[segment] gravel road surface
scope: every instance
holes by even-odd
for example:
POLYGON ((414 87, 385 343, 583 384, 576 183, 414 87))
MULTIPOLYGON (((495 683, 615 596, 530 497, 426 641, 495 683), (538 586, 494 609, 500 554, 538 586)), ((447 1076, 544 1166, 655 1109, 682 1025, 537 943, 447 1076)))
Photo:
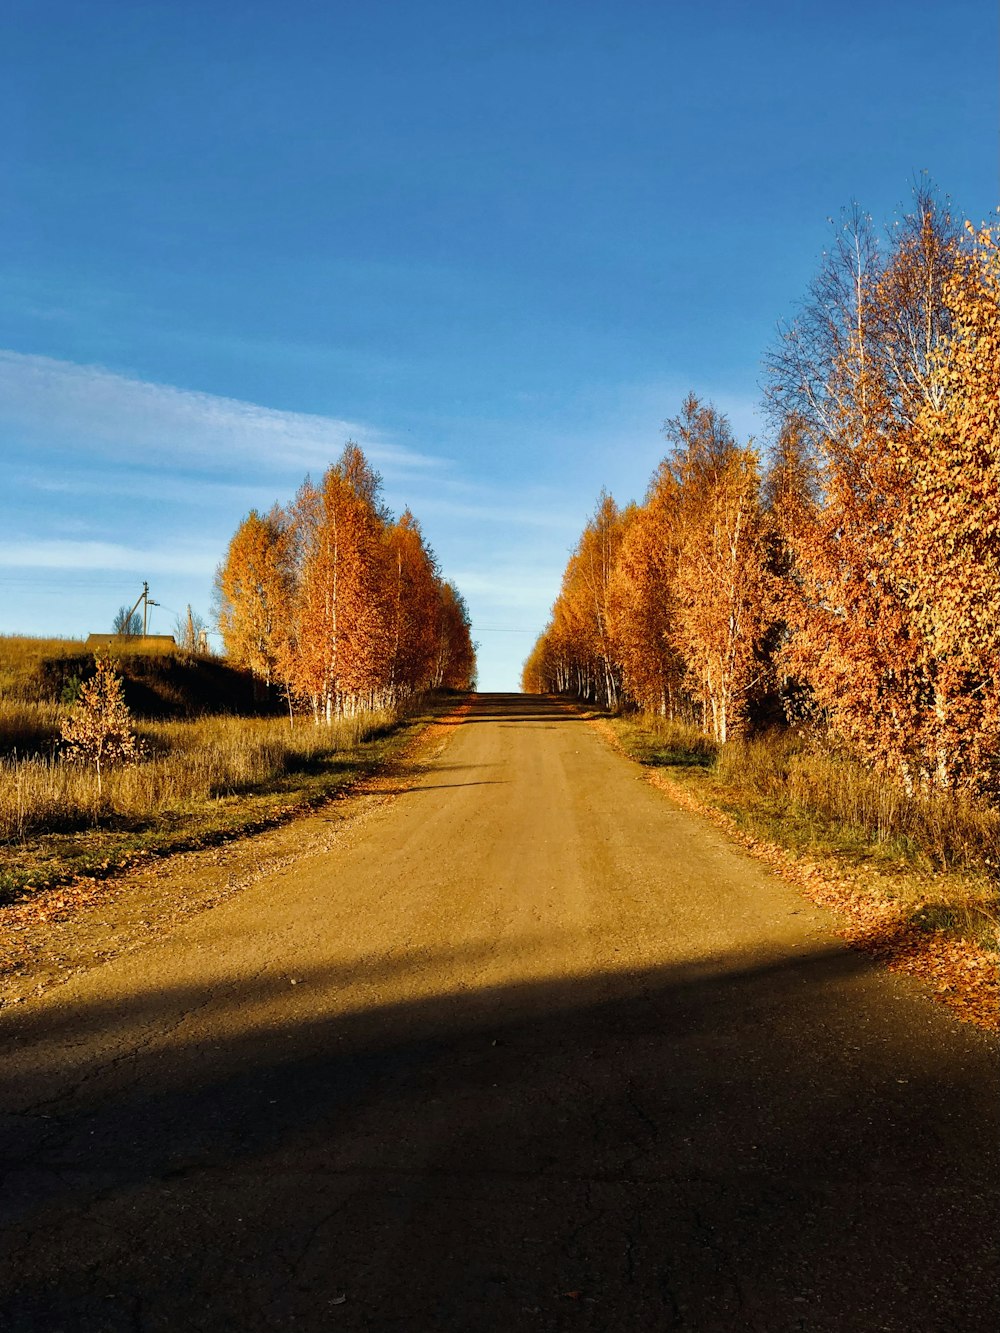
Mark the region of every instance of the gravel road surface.
POLYGON ((998 1072, 996 1044, 837 942, 829 919, 699 819, 674 807, 572 709, 543 699, 485 694, 410 786, 347 829, 333 849, 307 855, 152 942, 2 1012, 0 1329, 14 1333, 180 1330, 837 1330, 975 1333, 1000 1327, 997 1208, 998 1072))

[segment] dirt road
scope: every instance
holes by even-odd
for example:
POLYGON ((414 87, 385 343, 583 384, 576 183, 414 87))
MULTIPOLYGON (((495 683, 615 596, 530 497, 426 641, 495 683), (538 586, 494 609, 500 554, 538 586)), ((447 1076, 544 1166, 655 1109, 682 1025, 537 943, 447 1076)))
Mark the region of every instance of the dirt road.
POLYGON ((549 1330, 987 1330, 998 1326, 996 1044, 836 942, 823 915, 697 819, 675 808, 568 708, 517 696, 482 696, 436 761, 326 852, 308 856, 183 924, 168 938, 108 963, 0 1015, 3 1049, 2 1330, 549 1330))

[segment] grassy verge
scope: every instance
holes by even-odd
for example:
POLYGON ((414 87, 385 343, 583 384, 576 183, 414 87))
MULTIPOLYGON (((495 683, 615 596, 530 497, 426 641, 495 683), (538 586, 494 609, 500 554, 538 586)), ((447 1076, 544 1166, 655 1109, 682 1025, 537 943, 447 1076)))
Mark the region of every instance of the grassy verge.
POLYGON ((671 786, 705 808, 719 812, 749 840, 782 848, 794 859, 821 864, 829 878, 842 881, 853 896, 891 905, 902 927, 964 939, 988 949, 996 949, 1000 880, 1000 811, 956 797, 907 792, 902 785, 843 756, 819 752, 794 736, 780 734, 719 747, 696 730, 656 718, 612 719, 610 726, 624 751, 661 774, 671 786))
POLYGON ((395 759, 424 725, 455 707, 455 698, 444 695, 425 700, 409 715, 366 714, 324 727, 278 719, 215 717, 186 722, 144 723, 137 728, 148 756, 143 761, 106 774, 99 794, 93 772, 44 757, 0 759, 0 904, 79 877, 107 875, 141 859, 213 844, 268 827, 341 795, 395 759))

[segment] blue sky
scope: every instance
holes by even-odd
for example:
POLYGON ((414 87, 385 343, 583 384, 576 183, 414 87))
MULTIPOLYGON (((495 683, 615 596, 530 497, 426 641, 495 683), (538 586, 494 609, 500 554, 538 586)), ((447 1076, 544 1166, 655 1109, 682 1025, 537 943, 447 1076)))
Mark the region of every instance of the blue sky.
POLYGON ((391 507, 410 506, 472 610, 483 688, 516 688, 521 663, 547 616, 567 557, 603 485, 622 500, 639 497, 663 449, 661 426, 691 388, 729 414, 738 435, 765 437, 757 412, 762 356, 808 286, 837 211, 854 199, 887 224, 922 169, 976 222, 998 206, 998 8, 987 0, 918 1, 647 3, 642 0, 365 3, 5 0, 0 25, 0 631, 76 635, 103 629, 148 578, 159 632, 188 604, 208 615, 213 571, 246 510, 289 499, 307 471, 317 476, 353 437, 381 470, 391 507))

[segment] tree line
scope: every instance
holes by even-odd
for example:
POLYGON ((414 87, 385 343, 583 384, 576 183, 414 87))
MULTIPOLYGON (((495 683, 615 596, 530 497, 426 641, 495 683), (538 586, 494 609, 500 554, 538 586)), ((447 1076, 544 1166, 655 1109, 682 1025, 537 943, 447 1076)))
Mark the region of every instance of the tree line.
POLYGON ((524 667, 526 690, 567 692, 608 707, 629 704, 697 724, 719 742, 738 735, 779 707, 786 722, 811 722, 877 767, 899 773, 910 786, 997 791, 1000 786, 1000 252, 996 231, 959 226, 931 188, 920 187, 910 211, 882 239, 859 209, 846 212, 795 320, 782 329, 767 362, 766 406, 775 432, 765 465, 756 447, 736 441, 725 416, 692 394, 664 428, 669 447, 641 503, 620 508, 603 493, 568 563, 550 620, 524 667))
POLYGON ((292 502, 263 514, 253 509, 238 526, 216 578, 218 624, 228 657, 284 693, 290 709, 307 709, 318 723, 367 709, 396 706, 411 695, 433 687, 471 689, 476 675, 468 609, 458 589, 442 578, 436 560, 410 510, 395 520, 381 500, 381 479, 352 442, 317 484, 306 478, 292 502))

